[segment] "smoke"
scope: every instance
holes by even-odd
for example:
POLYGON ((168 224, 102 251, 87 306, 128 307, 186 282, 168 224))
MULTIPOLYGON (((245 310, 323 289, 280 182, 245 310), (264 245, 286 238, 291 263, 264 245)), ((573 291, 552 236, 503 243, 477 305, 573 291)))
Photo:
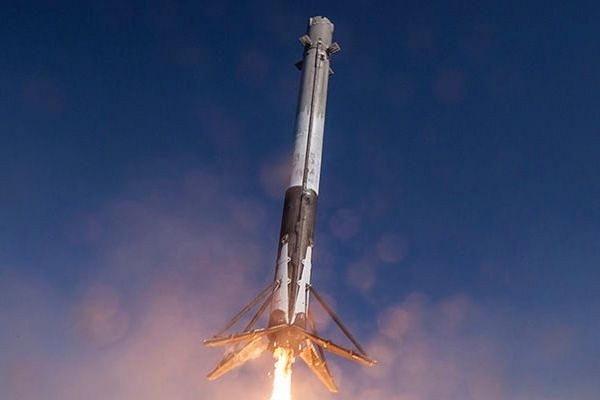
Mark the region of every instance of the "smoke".
MULTIPOLYGON (((274 232, 265 232, 266 214, 262 200, 242 193, 237 180, 199 169, 174 180, 155 180, 138 183, 96 211, 79 215, 75 223, 70 221, 64 243, 65 249, 87 252, 86 263, 71 266, 73 281, 57 284, 42 273, 25 273, 21 268, 4 264, 0 280, 0 344, 4 350, 0 363, 0 397, 8 400, 143 399, 266 399, 270 393, 272 358, 266 354, 212 383, 204 378, 222 356, 222 349, 204 348, 201 339, 209 337, 266 284, 272 275, 274 232)), ((340 388, 340 394, 330 395, 301 362, 294 365, 293 398, 348 399, 479 399, 561 399, 568 386, 572 398, 591 399, 597 386, 589 379, 572 379, 574 354, 581 354, 581 330, 567 322, 495 305, 486 305, 463 293, 433 299, 424 293, 399 294, 394 304, 385 304, 370 320, 360 321, 363 326, 377 328, 374 337, 360 337, 378 364, 370 369, 328 355, 330 368, 340 388), (548 395, 546 379, 553 379, 564 389, 548 395)), ((376 268, 376 264, 402 261, 407 250, 405 237, 386 234, 371 243, 376 256, 354 263, 347 274, 349 286, 364 294, 371 290, 375 281, 385 282, 385 268, 376 268)), ((345 211, 334 217, 347 220, 347 227, 336 234, 343 238, 354 232, 360 216, 345 211)))
POLYGON ((8 349, 0 362, 0 397, 7 399, 164 399, 231 398, 234 393, 255 393, 257 399, 268 390, 267 367, 259 362, 232 374, 221 384, 208 383, 204 376, 219 359, 222 350, 205 349, 201 340, 210 336, 266 282, 271 271, 264 268, 271 255, 261 243, 266 237, 262 231, 264 211, 258 201, 248 198, 243 201, 226 186, 236 184, 206 171, 191 171, 175 181, 148 181, 133 185, 128 191, 96 211, 78 216, 76 223, 69 223, 65 246, 78 251, 89 248, 88 265, 73 266, 73 275, 79 279, 69 288, 53 287, 43 275, 29 276, 18 272, 19 268, 6 268, 1 277, 0 314, 3 327, 1 337, 2 347, 8 349))
POLYGON ((388 394, 392 393, 403 398, 435 398, 458 399, 470 398, 485 399, 502 399, 506 397, 503 392, 505 379, 500 355, 496 347, 498 343, 487 335, 471 334, 469 330, 469 324, 477 323, 483 316, 477 306, 467 297, 459 295, 444 299, 438 302, 431 302, 424 294, 412 294, 403 302, 387 309, 378 318, 379 334, 372 342, 374 356, 381 359, 380 368, 369 372, 370 379, 381 383, 388 394))

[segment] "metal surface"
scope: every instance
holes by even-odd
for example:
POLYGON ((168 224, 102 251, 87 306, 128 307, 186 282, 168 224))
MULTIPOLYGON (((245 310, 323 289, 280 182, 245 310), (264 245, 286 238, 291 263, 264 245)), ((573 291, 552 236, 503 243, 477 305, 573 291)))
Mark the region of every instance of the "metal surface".
POLYGON ((338 317, 310 285, 316 216, 319 188, 328 82, 331 73, 330 56, 340 50, 339 44, 332 42, 334 26, 326 17, 310 17, 307 33, 299 39, 304 46, 303 60, 296 65, 301 71, 301 80, 296 117, 294 150, 290 183, 285 193, 276 264, 274 282, 247 305, 214 337, 204 341, 207 346, 234 345, 207 378, 215 379, 267 349, 272 351, 279 346, 285 348, 302 359, 329 390, 335 392, 337 388, 327 366, 323 350, 369 366, 374 364, 338 317), (345 348, 320 337, 310 317, 309 293, 314 294, 319 303, 353 345, 354 349, 345 348), (241 333, 224 334, 264 299, 263 303, 241 333), (270 310, 266 328, 252 329, 269 306, 270 310))

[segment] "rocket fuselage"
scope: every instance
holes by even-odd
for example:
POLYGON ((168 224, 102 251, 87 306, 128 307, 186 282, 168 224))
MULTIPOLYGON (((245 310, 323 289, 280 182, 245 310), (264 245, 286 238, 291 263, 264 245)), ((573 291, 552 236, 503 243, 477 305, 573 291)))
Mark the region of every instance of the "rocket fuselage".
MULTIPOLYGON (((312 17, 309 22, 308 33, 300 39, 305 46, 303 58, 300 64, 302 70, 295 129, 295 142, 290 183, 285 193, 275 275, 277 284, 271 305, 269 320, 269 327, 286 324, 306 328, 311 268, 321 164, 328 81, 330 73, 330 55, 338 48, 336 44, 332 45, 333 24, 326 17, 312 17)), ((294 334, 295 330, 287 331, 283 330, 274 337, 271 345, 299 350, 303 337, 294 334)))
POLYGON ((330 73, 330 56, 339 50, 337 43, 332 42, 334 26, 327 18, 318 16, 310 18, 307 34, 299 38, 304 46, 303 60, 298 64, 302 70, 295 129, 295 141, 290 182, 285 194, 276 262, 274 281, 248 304, 218 333, 213 338, 203 341, 208 346, 231 346, 217 366, 206 376, 210 379, 216 379, 266 350, 276 353, 276 348, 284 348, 293 358, 300 357, 330 391, 335 392, 337 388, 326 362, 324 350, 366 365, 374 364, 348 330, 310 283, 318 197, 328 81, 330 73), (318 302, 354 346, 354 348, 345 348, 318 335, 315 324, 309 313, 309 294, 313 294, 318 302), (259 302, 263 303, 241 332, 224 336, 234 325, 248 314, 259 302), (254 327, 269 308, 268 325, 265 329, 254 327))

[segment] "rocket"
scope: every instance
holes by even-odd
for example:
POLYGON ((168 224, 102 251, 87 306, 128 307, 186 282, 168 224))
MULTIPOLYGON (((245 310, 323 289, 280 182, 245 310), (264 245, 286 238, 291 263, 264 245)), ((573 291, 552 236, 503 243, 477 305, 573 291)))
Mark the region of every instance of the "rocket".
POLYGON ((319 189, 328 81, 331 74, 330 61, 331 56, 341 50, 339 45, 332 41, 334 26, 327 17, 316 16, 309 19, 307 33, 300 38, 304 50, 302 60, 295 65, 302 71, 295 128, 295 139, 290 182, 285 194, 274 277, 273 282, 244 307, 227 325, 211 338, 204 341, 207 346, 230 346, 221 362, 206 376, 211 380, 219 378, 223 374, 266 351, 272 352, 277 348, 283 348, 295 357, 300 357, 330 391, 336 392, 337 388, 327 365, 324 350, 369 366, 374 364, 340 319, 311 284, 312 256, 315 243, 315 222, 319 189), (309 298, 311 294, 353 346, 343 347, 319 336, 309 306, 309 298), (229 333, 235 325, 252 315, 241 332, 229 333), (255 327, 262 319, 266 319, 266 326, 261 328, 255 327), (265 314, 268 308, 268 319, 265 314))

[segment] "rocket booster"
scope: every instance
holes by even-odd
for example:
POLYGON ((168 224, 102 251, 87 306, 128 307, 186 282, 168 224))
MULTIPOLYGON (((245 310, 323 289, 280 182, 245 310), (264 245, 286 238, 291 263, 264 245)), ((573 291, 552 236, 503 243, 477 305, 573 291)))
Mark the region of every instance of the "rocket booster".
POLYGON ((246 306, 218 333, 213 338, 203 341, 207 346, 233 345, 214 370, 209 373, 208 378, 215 379, 266 350, 273 351, 277 348, 284 348, 295 357, 302 359, 330 391, 338 391, 327 366, 323 350, 368 365, 374 364, 331 308, 310 284, 316 215, 320 176, 328 82, 331 73, 329 57, 340 50, 339 45, 332 41, 334 26, 326 17, 317 16, 310 18, 306 34, 300 38, 304 51, 302 60, 295 65, 302 71, 295 128, 295 141, 290 182, 285 194, 274 277, 273 282, 246 306), (309 307, 309 297, 310 293, 354 346, 351 350, 319 337, 309 307), (259 305, 261 304, 241 333, 227 334, 229 330, 259 305), (268 308, 268 320, 265 328, 255 328, 268 308))
POLYGON ((278 289, 275 293, 272 305, 269 325, 285 323, 305 327, 308 302, 308 289, 310 282, 312 248, 314 244, 314 231, 320 176, 328 81, 330 73, 330 54, 339 50, 339 46, 332 42, 333 24, 325 17, 312 17, 309 23, 308 34, 299 38, 305 47, 304 56, 299 66, 302 72, 295 131, 296 136, 293 156, 290 183, 285 194, 277 260, 276 279, 282 283, 289 282, 278 289))

